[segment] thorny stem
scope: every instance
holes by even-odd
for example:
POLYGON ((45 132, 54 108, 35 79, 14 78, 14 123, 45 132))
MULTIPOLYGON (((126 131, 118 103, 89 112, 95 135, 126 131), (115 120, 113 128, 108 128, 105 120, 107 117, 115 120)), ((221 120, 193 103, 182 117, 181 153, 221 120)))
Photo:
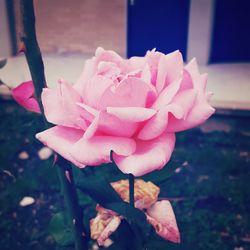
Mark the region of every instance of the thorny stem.
POLYGON ((67 215, 73 230, 74 236, 75 250, 83 250, 88 249, 87 245, 87 241, 86 232, 84 232, 83 223, 83 218, 81 209, 79 206, 78 202, 78 198, 75 185, 72 171, 71 164, 60 157, 57 162, 58 168, 57 167, 61 186, 61 190, 63 194, 67 209, 67 215))
POLYGON ((34 11, 33 0, 20 0, 21 24, 21 49, 25 54, 26 58, 29 68, 32 79, 35 86, 35 92, 40 108, 43 114, 43 107, 41 101, 41 93, 43 88, 46 87, 46 83, 44 71, 44 66, 39 46, 36 38, 35 23, 35 18, 34 11))
MULTIPOLYGON (((35 88, 35 92, 44 120, 45 127, 48 129, 49 125, 44 116, 43 107, 41 101, 41 93, 43 88, 46 87, 46 83, 44 71, 44 66, 39 46, 36 38, 35 23, 35 18, 33 0, 20 0, 21 24, 22 24, 21 39, 22 50, 24 51, 31 75, 35 88)), ((72 169, 70 163, 58 156, 58 160, 56 164, 60 181, 61 188, 64 198, 66 205, 67 210, 67 214, 71 221, 72 229, 74 236, 75 250, 83 250, 88 249, 87 244, 87 239, 84 235, 84 230, 82 220, 82 214, 79 207, 77 195, 72 173, 72 169)))

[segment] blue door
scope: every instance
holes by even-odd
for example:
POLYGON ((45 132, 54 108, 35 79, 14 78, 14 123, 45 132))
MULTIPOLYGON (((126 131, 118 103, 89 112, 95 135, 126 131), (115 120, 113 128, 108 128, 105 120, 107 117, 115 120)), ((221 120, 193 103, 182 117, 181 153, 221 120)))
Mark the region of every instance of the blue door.
POLYGON ((128 0, 127 27, 127 56, 130 57, 135 55, 144 56, 146 51, 155 48, 159 51, 166 53, 179 49, 183 54, 184 59, 186 58, 188 25, 189 5, 190 0, 128 0))
POLYGON ((211 50, 210 61, 211 63, 226 62, 250 62, 250 0, 217 0, 215 6, 214 24, 213 31, 213 36, 211 50))

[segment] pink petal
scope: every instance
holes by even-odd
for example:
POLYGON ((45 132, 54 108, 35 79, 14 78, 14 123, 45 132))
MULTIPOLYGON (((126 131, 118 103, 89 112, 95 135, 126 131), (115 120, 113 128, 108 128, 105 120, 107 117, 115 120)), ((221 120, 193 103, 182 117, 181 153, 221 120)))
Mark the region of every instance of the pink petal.
POLYGON ((148 221, 155 227, 157 233, 162 237, 167 240, 171 241, 175 243, 180 243, 180 235, 175 216, 171 205, 169 201, 165 200, 161 201, 159 201, 155 203, 152 207, 147 210, 148 221))
POLYGON ((98 65, 97 69, 97 73, 98 75, 102 75, 108 78, 113 79, 118 76, 121 72, 120 68, 114 63, 110 62, 100 62, 98 65))
POLYGON ((183 62, 182 55, 179 51, 175 51, 166 55, 162 55, 159 61, 158 68, 157 78, 156 81, 156 88, 158 93, 160 93, 164 87, 168 85, 173 81, 177 79, 181 76, 183 68, 183 62))
POLYGON ((134 122, 124 121, 121 120, 115 116, 107 113, 106 111, 101 111, 100 115, 99 116, 99 122, 97 131, 98 131, 101 133, 108 135, 120 136, 125 137, 131 137, 136 132, 138 125, 138 124, 134 122))
POLYGON ((99 56, 104 52, 106 51, 101 47, 98 47, 95 52, 95 56, 99 57, 97 56, 99 56))
POLYGON ((113 85, 113 81, 110 79, 104 76, 100 75, 95 75, 97 76, 92 77, 92 79, 87 82, 89 83, 87 83, 83 93, 83 99, 84 103, 85 103, 92 107, 99 109, 100 105, 99 103, 101 98, 103 94, 109 87, 113 85))
POLYGON ((141 122, 147 120, 153 116, 155 113, 156 115, 156 110, 147 108, 137 107, 118 107, 120 108, 112 107, 107 107, 107 113, 108 113, 115 116, 121 120, 127 121, 130 122, 141 122))
POLYGON ((160 109, 164 107, 171 102, 174 97, 178 91, 181 85, 182 80, 181 78, 176 80, 167 86, 160 94, 155 102, 152 107, 156 109, 160 109))
POLYGON ((202 73, 204 74, 201 74, 199 79, 201 92, 205 93, 206 89, 207 82, 208 78, 208 74, 206 73, 202 73))
POLYGON ((179 117, 182 118, 185 120, 188 114, 193 107, 197 96, 197 93, 198 91, 194 89, 189 89, 187 90, 182 91, 176 95, 173 99, 171 103, 174 104, 175 104, 181 107, 183 111, 183 117, 179 117))
POLYGON ((146 61, 144 57, 140 57, 134 56, 128 59, 130 60, 128 60, 129 66, 129 71, 132 71, 140 69, 141 70, 144 66, 146 61))
POLYGON ((187 70, 191 77, 193 82, 193 87, 199 91, 204 93, 205 91, 207 80, 207 74, 200 74, 198 68, 197 62, 195 58, 194 57, 185 67, 186 71, 187 70))
POLYGON ((104 109, 107 107, 145 107, 147 102, 148 102, 150 98, 151 103, 153 101, 151 100, 155 98, 155 93, 153 89, 147 84, 138 78, 130 77, 120 82, 118 86, 112 86, 107 89, 100 100, 99 105, 100 106, 104 109))
POLYGON ((213 92, 209 92, 207 93, 206 94, 206 101, 207 99, 208 103, 213 95, 213 92))
POLYGON ((122 59, 118 54, 113 51, 109 50, 104 50, 103 48, 99 47, 96 50, 96 59, 95 64, 97 65, 101 62, 103 61, 108 62, 118 63, 122 61, 122 59))
POLYGON ((144 141, 138 140, 136 143, 136 151, 132 154, 128 156, 122 156, 116 152, 113 154, 114 160, 120 170, 124 173, 131 173, 135 176, 141 176, 150 172, 161 169, 169 160, 173 151, 175 142, 175 134, 168 133, 164 133, 152 141, 144 141))
POLYGON ((191 89, 193 88, 193 81, 191 76, 189 72, 185 69, 184 69, 182 74, 182 78, 181 85, 179 91, 191 89))
MULTIPOLYGON (((184 118, 179 120, 170 115, 167 130, 169 132, 176 132, 181 131, 192 128, 199 125, 204 122, 213 114, 215 110, 211 107, 207 101, 208 98, 206 92, 205 94, 205 89, 207 81, 207 74, 199 74, 198 68, 195 58, 186 66, 186 69, 190 75, 192 79, 193 83, 193 89, 197 92, 197 96, 193 104, 189 103, 189 110, 186 114, 184 118)), ((187 103, 182 105, 184 106, 188 104, 187 103)), ((181 89, 180 92, 181 94, 181 89)))
POLYGON ((30 98, 25 101, 26 100, 20 101, 22 100, 16 101, 18 100, 14 98, 17 103, 22 106, 28 110, 32 112, 39 113, 41 113, 39 105, 37 99, 34 97, 32 97, 30 98))
POLYGON ((185 73, 180 79, 173 82, 164 89, 159 96, 155 102, 152 107, 159 110, 157 114, 148 121, 141 130, 138 135, 138 138, 145 140, 150 140, 157 137, 164 131, 165 131, 169 122, 168 117, 169 113, 172 113, 176 119, 185 119, 188 114, 193 107, 197 94, 197 90, 192 89, 188 88, 192 83, 190 80, 189 73, 185 73))
MULTIPOLYGON (((94 116, 98 115, 99 111, 95 109, 94 108, 87 105, 83 103, 76 103, 79 107, 83 108, 87 113, 93 116, 94 116)), ((93 120, 91 119, 87 118, 89 119, 87 120, 93 120)))
POLYGON ((144 67, 144 68, 141 74, 141 79, 145 82, 149 84, 151 84, 151 73, 149 67, 149 66, 147 63, 144 67))
POLYGON ((51 89, 47 88, 43 89, 42 96, 42 101, 44 108, 45 115, 48 121, 54 124, 70 127, 81 128, 85 129, 87 125, 83 118, 81 120, 79 108, 76 103, 81 101, 81 97, 73 88, 70 84, 65 81, 60 81, 56 89, 51 89))
POLYGON ((71 156, 69 152, 72 147, 83 135, 83 131, 77 129, 65 127, 57 126, 51 128, 37 134, 36 133, 36 138, 40 141, 45 145, 52 149, 59 154, 64 158, 81 168, 86 166, 85 165, 77 161, 71 156))
POLYGON ((18 87, 13 88, 12 92, 14 97, 16 97, 18 99, 27 99, 34 95, 35 91, 34 85, 32 80, 24 82, 17 86, 18 87))
POLYGON ((86 60, 83 70, 83 71, 81 75, 77 81, 73 86, 74 89, 81 95, 83 95, 85 89, 87 84, 94 74, 95 72, 95 58, 90 59, 86 60))
POLYGON ((96 134, 117 136, 126 137, 131 137, 136 132, 138 125, 137 123, 129 121, 122 120, 115 116, 106 112, 107 111, 100 111, 96 117, 91 121, 91 125, 89 126, 85 132, 84 137, 84 138, 89 139, 95 135, 96 134))
POLYGON ((183 119, 176 119, 175 117, 171 116, 170 115, 167 130, 169 132, 178 132, 186 130, 197 126, 201 124, 207 120, 215 111, 216 110, 207 103, 197 101, 193 108, 187 116, 185 120, 183 119))
POLYGON ((164 54, 159 52, 155 52, 155 50, 152 50, 147 52, 145 57, 150 69, 151 77, 151 82, 154 86, 156 83, 158 68, 159 61, 160 59, 164 54))
POLYGON ((159 110, 156 115, 152 117, 149 121, 147 121, 140 131, 137 137, 142 140, 151 140, 159 136, 166 130, 168 123, 168 119, 169 113, 171 113, 176 117, 179 119, 183 117, 184 113, 183 114, 183 110, 179 105, 171 104, 159 110))
POLYGON ((156 81, 156 88, 158 93, 162 92, 161 91, 164 87, 167 74, 168 69, 167 60, 165 56, 166 55, 162 55, 159 61, 158 68, 157 78, 156 81))
POLYGON ((79 94, 84 96, 88 92, 89 82, 98 71, 98 66, 104 62, 113 63, 118 64, 122 62, 122 58, 119 55, 112 51, 106 51, 102 48, 98 47, 96 51, 96 57, 94 57, 88 60, 86 60, 83 70, 82 74, 74 86, 74 89, 77 90, 79 94))
POLYGON ((84 138, 80 139, 77 143, 74 144, 70 150, 71 156, 78 162, 80 162, 85 165, 89 165, 93 166, 98 165, 104 163, 110 162, 110 151, 112 150, 119 155, 126 156, 131 155, 135 151, 136 147, 135 141, 132 139, 123 137, 103 136, 95 136, 88 140, 84 138))
POLYGON ((167 111, 166 108, 156 112, 158 113, 147 122, 145 124, 140 131, 137 137, 142 140, 151 140, 157 137, 163 133, 166 129, 168 122, 168 109, 167 111))
POLYGON ((12 95, 14 99, 18 104, 22 106, 28 110, 34 112, 39 113, 41 112, 40 109, 39 105, 35 97, 35 91, 34 86, 32 81, 27 81, 22 83, 16 87, 12 89, 12 95))
POLYGON ((177 51, 175 51, 166 55, 166 56, 168 63, 168 72, 166 80, 165 85, 167 85, 173 81, 177 79, 182 75, 183 65, 183 60, 182 55, 178 49, 177 51))
POLYGON ((89 139, 94 136, 98 127, 99 117, 99 113, 94 119, 87 129, 86 130, 84 134, 84 138, 87 139, 89 139))

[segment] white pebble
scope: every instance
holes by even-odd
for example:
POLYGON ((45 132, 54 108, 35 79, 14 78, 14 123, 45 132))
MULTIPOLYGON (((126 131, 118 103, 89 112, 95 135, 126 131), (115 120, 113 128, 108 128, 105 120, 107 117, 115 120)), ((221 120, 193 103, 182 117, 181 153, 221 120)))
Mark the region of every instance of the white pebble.
POLYGON ((97 244, 95 242, 92 247, 92 250, 99 250, 99 248, 97 244))
POLYGON ((188 161, 184 161, 186 162, 183 162, 182 166, 185 167, 183 166, 188 166, 188 161))
POLYGON ((38 155, 41 160, 47 160, 53 153, 53 152, 50 148, 46 147, 41 148, 38 152, 38 155))
POLYGON ((35 201, 35 199, 31 197, 27 196, 23 197, 23 198, 19 203, 19 205, 23 207, 28 206, 34 203, 35 201))
POLYGON ((181 168, 180 167, 175 169, 175 173, 180 173, 181 172, 181 168))
POLYGON ((29 158, 29 154, 25 151, 21 151, 23 152, 19 153, 19 157, 18 155, 19 159, 24 160, 28 159, 29 158))
POLYGON ((106 248, 107 248, 113 244, 113 241, 112 240, 108 238, 109 239, 106 239, 103 246, 106 248))

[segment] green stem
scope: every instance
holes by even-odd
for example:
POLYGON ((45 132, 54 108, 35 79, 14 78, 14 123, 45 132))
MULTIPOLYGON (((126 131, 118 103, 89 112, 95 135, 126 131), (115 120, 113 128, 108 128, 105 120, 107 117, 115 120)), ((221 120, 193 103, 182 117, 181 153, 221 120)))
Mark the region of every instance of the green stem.
POLYGON ((133 174, 129 174, 129 202, 132 207, 134 207, 134 178, 133 174))
POLYGON ((83 250, 88 249, 87 244, 88 246, 87 241, 86 232, 84 232, 83 223, 83 214, 79 206, 78 202, 78 198, 75 186, 72 170, 70 163, 66 161, 62 158, 60 157, 57 161, 57 165, 59 166, 57 169, 60 181, 61 186, 61 190, 63 194, 66 206, 68 212, 67 214, 67 218, 71 225, 74 236, 75 249, 78 250, 83 250))
MULTIPOLYGON (((45 127, 48 129, 49 125, 45 118, 42 104, 41 100, 41 96, 42 90, 46 85, 44 70, 44 66, 39 46, 36 38, 35 23, 35 18, 33 0, 20 0, 20 6, 22 29, 21 34, 22 48, 25 53, 26 58, 35 88, 35 94, 39 104, 44 121, 45 127)), ((75 250, 83 250, 88 249, 87 244, 87 239, 84 235, 83 225, 82 220, 82 214, 79 207, 77 194, 75 187, 72 173, 72 169, 69 163, 65 160, 60 157, 56 163, 62 191, 66 205, 68 217, 70 218, 72 229, 74 236, 75 250)))
POLYGON ((46 83, 44 71, 44 66, 39 46, 36 38, 35 23, 35 18, 34 11, 33 0, 20 0, 21 24, 22 24, 21 31, 21 42, 22 42, 21 46, 23 51, 24 51, 29 68, 32 79, 35 86, 35 94, 42 112, 43 114, 43 108, 41 100, 41 93, 43 88, 46 87, 46 83))

